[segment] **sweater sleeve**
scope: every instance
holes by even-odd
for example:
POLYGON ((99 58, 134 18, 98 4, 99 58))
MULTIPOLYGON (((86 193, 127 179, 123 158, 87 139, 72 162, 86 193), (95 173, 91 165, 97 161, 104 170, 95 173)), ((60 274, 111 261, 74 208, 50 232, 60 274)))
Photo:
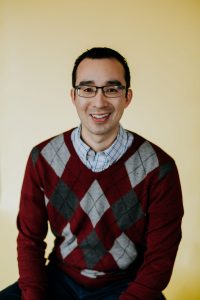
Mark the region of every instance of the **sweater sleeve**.
POLYGON ((156 174, 156 178, 150 189, 150 203, 148 213, 148 220, 146 242, 146 250, 144 256, 144 260, 142 265, 138 272, 136 277, 125 292, 120 296, 119 300, 155 300, 159 296, 161 292, 167 285, 170 279, 176 255, 181 238, 181 222, 183 214, 182 196, 179 178, 176 166, 174 162, 161 166, 156 174))
POLYGON ((45 269, 45 253, 46 243, 44 242, 47 232, 47 214, 45 206, 44 195, 41 186, 40 180, 36 170, 32 153, 28 160, 21 192, 21 195, 19 211, 17 219, 18 232, 17 245, 18 258, 19 276, 19 285, 22 292, 22 300, 45 300, 45 292, 47 284, 45 269))

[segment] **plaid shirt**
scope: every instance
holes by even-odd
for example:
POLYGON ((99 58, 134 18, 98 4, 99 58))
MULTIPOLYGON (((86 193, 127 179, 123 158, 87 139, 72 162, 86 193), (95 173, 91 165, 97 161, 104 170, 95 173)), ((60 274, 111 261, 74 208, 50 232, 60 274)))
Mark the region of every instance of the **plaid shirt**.
POLYGON ((93 150, 87 145, 85 144, 81 138, 81 126, 77 127, 79 128, 75 128, 72 132, 71 137, 73 145, 77 153, 81 160, 88 168, 94 172, 100 172, 106 169, 114 163, 119 160, 122 155, 126 152, 128 148, 132 145, 134 137, 133 136, 130 132, 126 131, 121 125, 116 139, 110 147, 103 151, 97 152, 97 153, 93 150))

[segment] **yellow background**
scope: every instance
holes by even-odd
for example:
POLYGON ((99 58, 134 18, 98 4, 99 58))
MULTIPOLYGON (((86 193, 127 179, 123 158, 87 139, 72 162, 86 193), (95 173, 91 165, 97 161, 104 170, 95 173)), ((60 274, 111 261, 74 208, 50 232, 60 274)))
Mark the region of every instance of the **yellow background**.
MULTIPOLYGON (((128 60, 132 75, 132 87, 134 91, 134 101, 125 113, 122 123, 125 127, 137 132, 160 146, 173 156, 179 169, 184 199, 185 214, 183 222, 183 237, 170 283, 164 292, 168 300, 200 300, 200 214, 200 186, 199 182, 200 174, 200 120, 199 116, 200 100, 200 1, 124 0, 83 0, 59 0, 55 1, 47 0, 0 0, 0 77, 1 93, 0 116, 1 134, 0 143, 1 147, 0 218, 0 289, 11 283, 17 279, 16 245, 15 240, 17 234, 15 222, 19 201, 20 189, 27 157, 32 147, 39 142, 74 126, 79 123, 75 110, 70 101, 69 92, 71 85, 71 71, 75 58, 88 48, 95 46, 105 46, 114 48, 123 54, 128 60)), ((51 236, 47 237, 51 243, 51 236)))

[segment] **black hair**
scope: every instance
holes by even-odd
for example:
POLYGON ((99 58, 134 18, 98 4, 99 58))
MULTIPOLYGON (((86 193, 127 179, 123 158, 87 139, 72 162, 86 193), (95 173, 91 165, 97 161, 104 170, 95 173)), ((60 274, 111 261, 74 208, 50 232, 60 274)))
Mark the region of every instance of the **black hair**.
POLYGON ((126 59, 118 52, 110 48, 104 47, 95 47, 86 51, 79 56, 75 61, 72 73, 72 86, 75 87, 76 79, 76 72, 78 67, 82 60, 83 60, 86 58, 94 59, 113 58, 120 62, 122 65, 124 69, 124 75, 126 83, 126 91, 130 86, 130 72, 126 59))

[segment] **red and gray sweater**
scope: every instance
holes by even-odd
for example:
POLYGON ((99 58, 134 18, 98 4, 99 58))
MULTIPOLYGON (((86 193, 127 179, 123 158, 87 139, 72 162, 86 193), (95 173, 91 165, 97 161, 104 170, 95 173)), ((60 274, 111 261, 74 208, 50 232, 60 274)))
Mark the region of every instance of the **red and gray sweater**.
POLYGON ((173 159, 155 145, 134 133, 134 143, 121 158, 118 162, 102 172, 94 173, 85 166, 78 157, 71 141, 71 130, 46 141, 33 148, 27 163, 21 194, 21 198, 18 219, 18 227, 19 231, 18 240, 19 285, 22 290, 22 300, 44 300, 47 284, 44 253, 46 245, 44 241, 47 233, 48 221, 55 238, 55 243, 50 258, 61 269, 79 283, 88 287, 100 287, 110 282, 131 277, 132 281, 127 290, 120 296, 120 300, 154 300, 160 292, 165 288, 169 281, 181 236, 181 221, 183 213, 181 190, 177 169, 173 159))

